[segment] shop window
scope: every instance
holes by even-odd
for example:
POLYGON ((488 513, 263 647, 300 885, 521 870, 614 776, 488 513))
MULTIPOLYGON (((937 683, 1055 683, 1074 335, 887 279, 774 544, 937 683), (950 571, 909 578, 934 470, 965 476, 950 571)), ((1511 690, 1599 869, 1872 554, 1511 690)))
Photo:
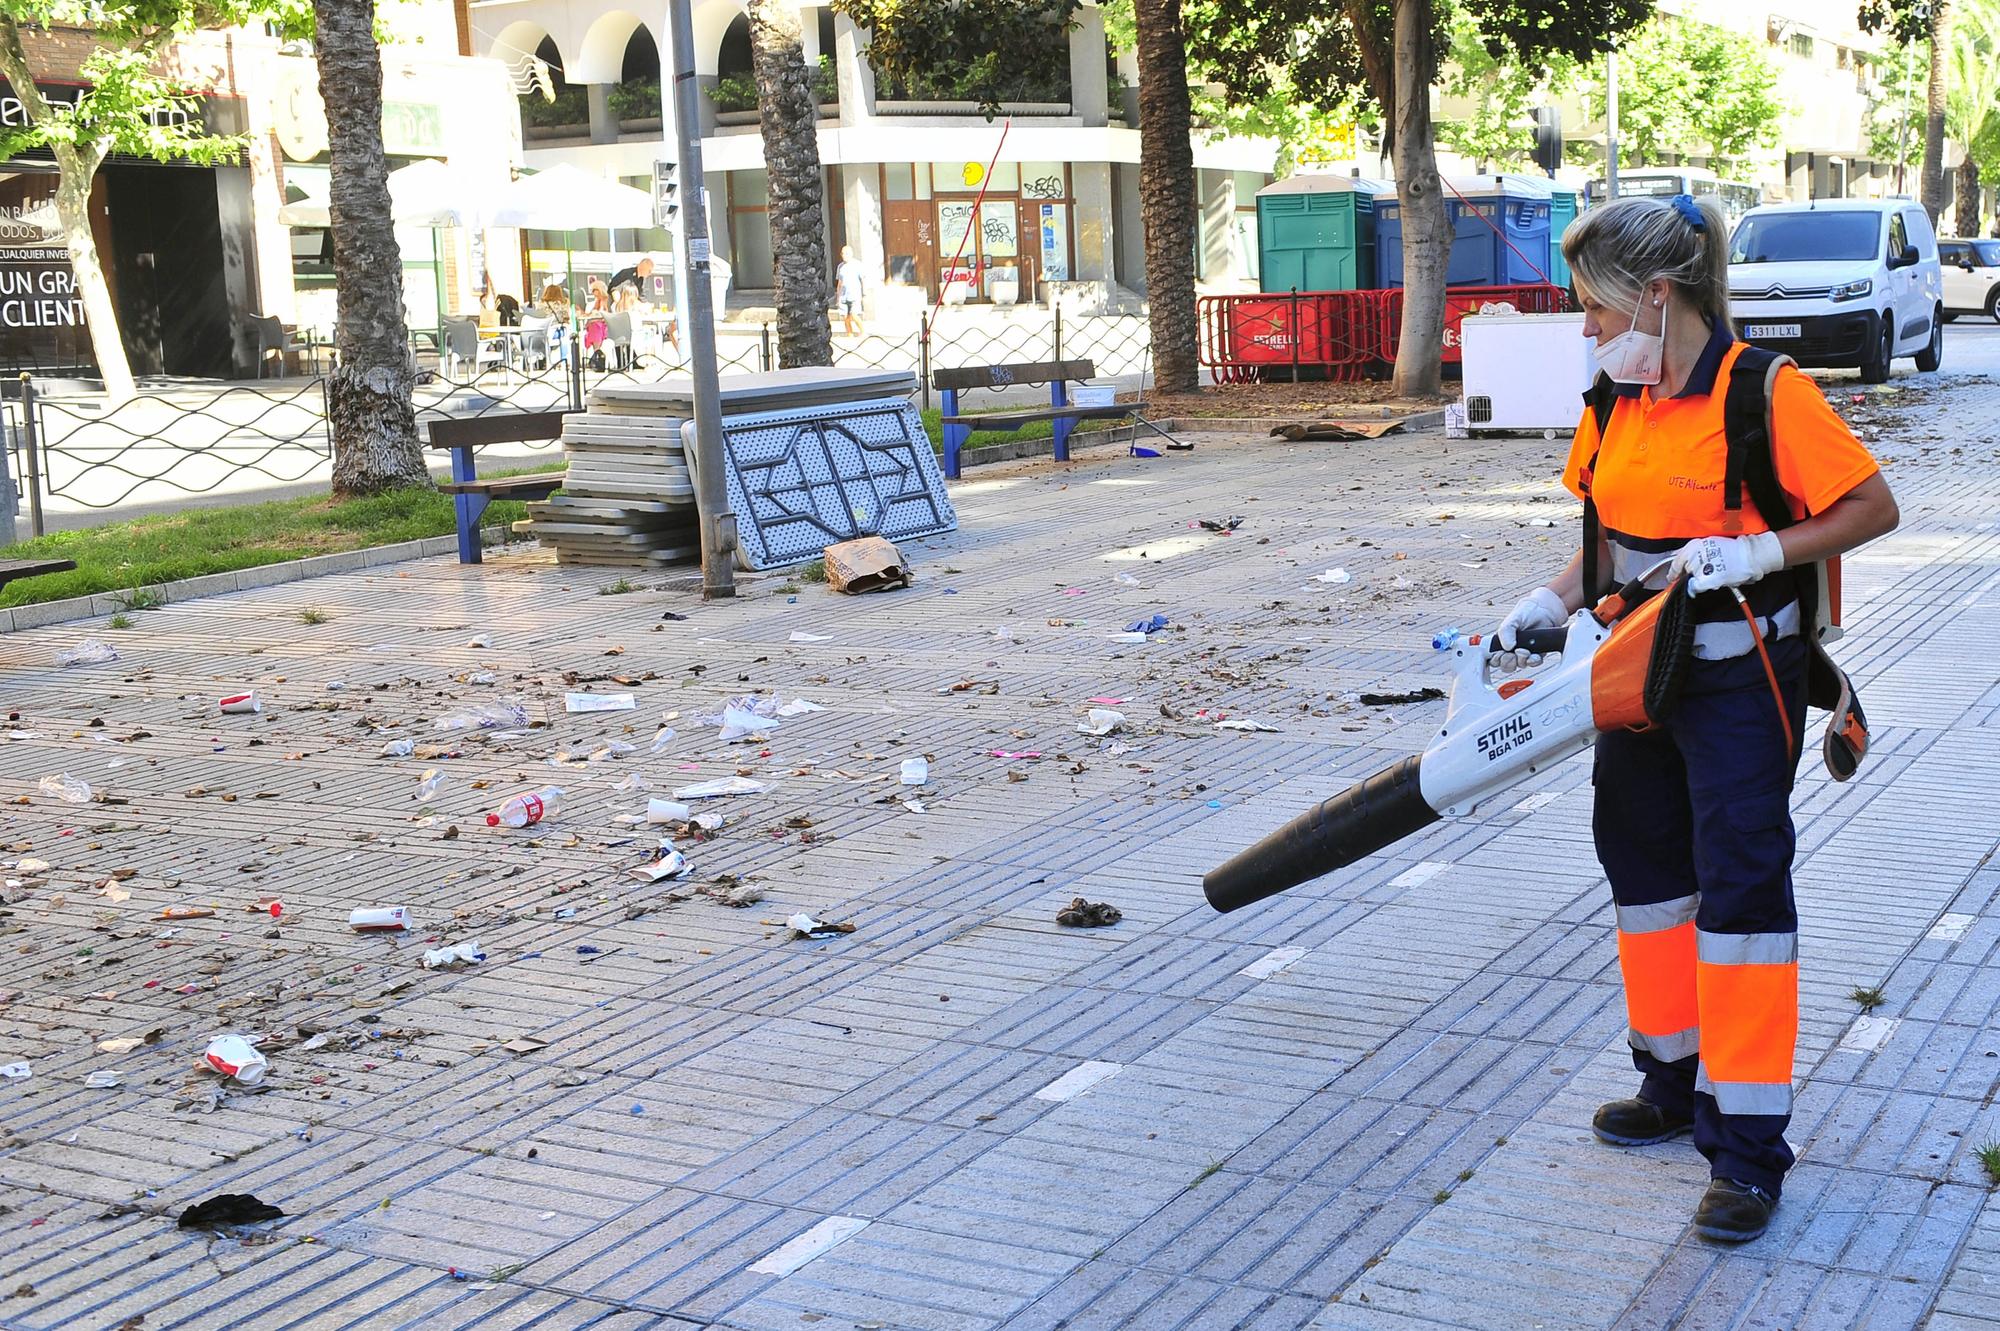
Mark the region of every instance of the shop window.
POLYGON ((1025 199, 1048 200, 1063 200, 1069 198, 1065 167, 1061 162, 1029 162, 1020 165, 1020 196, 1025 199))
POLYGON ((912 165, 907 163, 889 163, 884 165, 884 196, 886 201, 908 201, 914 199, 914 173, 912 165))

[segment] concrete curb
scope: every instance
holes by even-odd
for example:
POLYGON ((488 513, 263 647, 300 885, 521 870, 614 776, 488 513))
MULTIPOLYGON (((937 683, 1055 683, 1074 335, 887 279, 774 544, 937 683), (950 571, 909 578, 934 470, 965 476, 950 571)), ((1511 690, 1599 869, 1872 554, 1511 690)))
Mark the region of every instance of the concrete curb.
MULTIPOLYGON (((154 594, 164 604, 300 581, 319 576, 456 553, 458 536, 453 534, 286 561, 155 585, 140 589, 154 594)), ((113 614, 126 609, 130 591, 103 593, 0 609, 0 634, 113 614)), ((498 528, 486 528, 481 531, 487 547, 504 543, 504 533, 498 528)))

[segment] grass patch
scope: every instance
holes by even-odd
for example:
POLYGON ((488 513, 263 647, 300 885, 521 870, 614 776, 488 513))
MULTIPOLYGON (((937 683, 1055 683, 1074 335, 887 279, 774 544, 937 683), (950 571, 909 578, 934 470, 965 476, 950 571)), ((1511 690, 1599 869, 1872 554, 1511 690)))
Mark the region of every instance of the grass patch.
POLYGON ((1441 1189, 1434 1194, 1433 1199, 1433 1204, 1442 1204, 1450 1200, 1453 1194, 1450 1190, 1441 1189))
POLYGON ((598 592, 600 596, 624 595, 640 591, 640 587, 623 576, 614 581, 600 587, 598 592))
POLYGON ((152 587, 134 586, 123 596, 118 598, 125 609, 133 611, 147 611, 161 608, 165 603, 164 598, 158 590, 152 587))
POLYGON ((2000 1141, 1989 1141, 1976 1149, 1976 1154, 1989 1180, 1989 1185, 2000 1185, 2000 1141))
MULTIPOLYGON (((68 558, 78 564, 74 570, 17 580, 0 589, 0 608, 131 589, 127 608, 142 609, 161 603, 151 586, 205 575, 251 568, 298 558, 452 534, 455 530, 452 497, 428 490, 410 490, 337 503, 325 495, 223 507, 192 509, 73 531, 52 533, 0 549, 0 558, 68 558)), ((528 515, 523 502, 503 499, 488 506, 484 522, 505 525, 528 515)), ((558 470, 565 464, 555 462, 493 475, 558 470)))
POLYGON ((1223 1161, 1218 1159, 1213 1161, 1199 1174, 1192 1181, 1188 1186, 1189 1190, 1198 1187, 1205 1181, 1223 1168, 1223 1161))
POLYGON ((299 619, 304 624, 310 626, 326 623, 330 618, 327 612, 315 607, 306 607, 299 612, 299 619))
POLYGON ((792 571, 792 576, 795 581, 803 583, 822 584, 828 580, 823 556, 821 558, 799 566, 792 571))
MULTIPOLYGON (((1017 431, 997 430, 972 430, 964 447, 968 450, 1014 441, 1047 439, 1053 436, 1053 421, 1030 422, 1017 431)), ((933 408, 919 413, 935 451, 941 454, 943 449, 942 409, 933 408)), ((1079 421, 1073 435, 1114 428, 1123 423, 1115 420, 1097 419, 1079 421)), ((1001 412, 1015 412, 1034 409, 1025 406, 992 409, 1001 412)), ((967 411, 966 415, 981 414, 967 411)))
POLYGON ((1881 988, 1857 988, 1852 991, 1850 996, 1860 1007, 1864 1013, 1882 1005, 1886 1000, 1884 992, 1881 988))
POLYGON ((129 615, 122 612, 112 614, 107 623, 107 628, 114 630, 121 630, 130 628, 134 622, 129 615))

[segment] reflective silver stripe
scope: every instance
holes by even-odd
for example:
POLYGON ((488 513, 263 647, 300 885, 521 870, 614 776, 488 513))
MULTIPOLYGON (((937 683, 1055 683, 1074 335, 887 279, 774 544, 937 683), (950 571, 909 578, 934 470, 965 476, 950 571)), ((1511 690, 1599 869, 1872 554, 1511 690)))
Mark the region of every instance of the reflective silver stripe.
POLYGON ((1617 927, 1621 933, 1640 934, 1668 930, 1690 922, 1695 918, 1699 901, 1698 894, 1662 902, 1636 905, 1619 905, 1615 906, 1617 927))
POLYGON ((1712 1095, 1723 1114, 1788 1116, 1792 1112, 1793 1090, 1791 1083, 1716 1083, 1709 1079, 1705 1067, 1698 1065, 1695 1091, 1712 1095))
POLYGON ((1778 965, 1797 963, 1797 932, 1740 934, 1723 934, 1696 930, 1697 958, 1702 963, 1725 965, 1778 965))
MULTIPOLYGON (((1694 631, 1693 657, 1705 660, 1724 660, 1747 654, 1756 649, 1749 624, 1740 619, 1697 624, 1694 631)), ((1759 618, 1759 629, 1767 642, 1794 636, 1799 632, 1800 614, 1797 602, 1791 602, 1774 615, 1759 618)))
MULTIPOLYGON (((1624 545, 1615 539, 1608 539, 1607 543, 1612 559, 1612 573, 1615 584, 1622 586, 1665 558, 1671 551, 1663 552, 1636 550, 1624 545)), ((1645 581, 1645 586, 1657 590, 1666 586, 1668 569, 1661 568, 1645 581)))
POLYGON ((1628 1026, 1628 1043, 1632 1048, 1646 1051, 1664 1061, 1677 1061, 1699 1053, 1700 1027, 1693 1027, 1666 1035, 1648 1035, 1628 1026))

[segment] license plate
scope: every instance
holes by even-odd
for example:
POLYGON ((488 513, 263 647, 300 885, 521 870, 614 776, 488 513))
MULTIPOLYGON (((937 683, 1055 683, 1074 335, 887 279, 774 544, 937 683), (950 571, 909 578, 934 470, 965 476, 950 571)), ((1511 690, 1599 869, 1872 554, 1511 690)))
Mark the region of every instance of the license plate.
POLYGON ((1745 325, 1745 336, 1750 339, 1766 338, 1773 339, 1796 339, 1802 336, 1802 326, 1798 323, 1758 323, 1745 325))

